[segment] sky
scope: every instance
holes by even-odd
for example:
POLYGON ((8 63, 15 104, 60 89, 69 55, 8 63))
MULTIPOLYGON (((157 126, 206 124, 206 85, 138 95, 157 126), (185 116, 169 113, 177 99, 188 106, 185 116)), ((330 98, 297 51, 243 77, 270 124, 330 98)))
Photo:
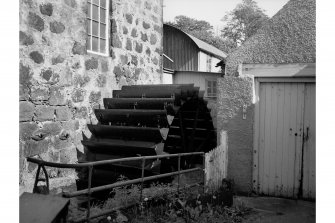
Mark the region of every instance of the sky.
MULTIPOLYGON (((173 21, 175 16, 182 15, 188 16, 188 17, 200 20, 204 20, 208 22, 213 26, 215 31, 223 26, 223 22, 219 20, 221 20, 226 13, 234 9, 238 3, 242 3, 242 0, 164 0, 163 16, 164 22, 173 21)), ((289 0, 255 0, 260 8, 265 10, 265 12, 270 18, 283 7, 289 0)))

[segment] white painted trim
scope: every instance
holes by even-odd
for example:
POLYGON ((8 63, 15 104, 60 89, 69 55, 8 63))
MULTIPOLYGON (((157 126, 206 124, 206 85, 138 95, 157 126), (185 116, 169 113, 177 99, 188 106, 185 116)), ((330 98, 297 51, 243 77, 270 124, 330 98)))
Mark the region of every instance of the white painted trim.
POLYGON ((108 57, 109 55, 108 54, 104 54, 102 53, 89 50, 87 50, 87 52, 95 55, 103 56, 108 57))
POLYGON ((200 55, 201 51, 199 51, 198 54, 198 65, 197 70, 200 71, 200 63, 201 65, 200 59, 200 55))
POLYGON ((306 78, 288 77, 257 77, 257 81, 262 82, 291 82, 289 83, 295 82, 299 83, 304 82, 316 82, 316 79, 313 77, 306 78))
MULTIPOLYGON (((109 56, 109 52, 110 46, 109 47, 110 31, 110 22, 109 13, 110 9, 109 0, 106 0, 106 12, 105 16, 106 18, 105 22, 106 26, 105 31, 105 38, 106 44, 105 49, 106 53, 103 53, 91 50, 87 50, 87 52, 98 55, 103 56, 109 56)), ((98 39, 99 39, 98 43, 98 47, 100 50, 100 7, 99 5, 99 10, 98 12, 99 18, 98 35, 99 33, 98 39)), ((95 5, 92 1, 91 3, 87 3, 87 4, 91 4, 91 16, 93 17, 93 8, 92 6, 95 5)), ((92 31, 93 33, 93 22, 91 24, 91 37, 93 36, 92 31)), ((92 46, 93 41, 92 39, 94 38, 90 38, 89 41, 91 41, 91 48, 92 46)), ((100 6, 100 2, 99 0, 99 4, 100 6)), ((93 21, 92 18, 90 19, 93 21)), ((86 37, 88 36, 87 34, 86 37)))
POLYGON ((315 63, 294 63, 290 64, 243 64, 242 67, 242 73, 244 74, 248 74, 253 75, 256 77, 315 77, 316 75, 316 70, 315 63))
POLYGON ((259 133, 259 127, 260 117, 259 119, 260 114, 259 109, 260 109, 259 100, 259 91, 260 83, 255 77, 254 80, 254 85, 255 103, 254 122, 254 133, 253 152, 252 150, 253 158, 253 173, 252 178, 253 182, 252 183, 253 187, 253 191, 257 194, 259 193, 259 186, 258 188, 259 180, 259 172, 258 174, 259 166, 259 133))

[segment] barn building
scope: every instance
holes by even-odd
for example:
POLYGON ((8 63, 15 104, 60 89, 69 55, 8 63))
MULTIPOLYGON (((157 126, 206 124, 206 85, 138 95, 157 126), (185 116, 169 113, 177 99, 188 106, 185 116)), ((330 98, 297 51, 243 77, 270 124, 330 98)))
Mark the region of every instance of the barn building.
POLYGON ((182 83, 194 83, 201 88, 199 89, 205 91, 205 96, 210 97, 214 96, 213 92, 208 92, 206 86, 211 87, 213 83, 210 81, 214 81, 220 74, 221 68, 216 66, 221 60, 227 57, 226 53, 207 43, 170 25, 164 24, 163 27, 163 48, 164 52, 163 65, 164 72, 166 76, 170 76, 170 81, 177 84, 182 83))
POLYGON ((181 30, 170 25, 164 24, 163 27, 163 83, 170 84, 184 84, 193 83, 201 89, 199 90, 204 92, 204 97, 208 103, 208 106, 211 110, 211 115, 214 121, 215 128, 216 126, 216 108, 217 86, 217 78, 221 76, 221 67, 216 66, 221 60, 227 57, 226 53, 207 43, 181 30))

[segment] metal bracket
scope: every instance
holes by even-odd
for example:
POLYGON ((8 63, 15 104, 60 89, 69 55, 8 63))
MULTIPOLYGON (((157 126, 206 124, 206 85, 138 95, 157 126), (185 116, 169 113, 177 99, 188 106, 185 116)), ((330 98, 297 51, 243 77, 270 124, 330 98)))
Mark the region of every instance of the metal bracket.
POLYGON ((243 106, 243 117, 241 118, 246 119, 247 106, 245 103, 243 106))

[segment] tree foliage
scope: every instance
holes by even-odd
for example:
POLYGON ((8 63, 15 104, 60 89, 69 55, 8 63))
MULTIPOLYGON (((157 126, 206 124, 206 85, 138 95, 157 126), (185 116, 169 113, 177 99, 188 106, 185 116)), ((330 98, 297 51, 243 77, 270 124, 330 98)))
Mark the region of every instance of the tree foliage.
POLYGON ((202 20, 198 20, 181 15, 175 17, 175 21, 173 22, 167 22, 166 24, 173 26, 189 34, 194 36, 199 39, 207 43, 212 45, 226 53, 228 53, 232 51, 236 46, 236 44, 232 41, 228 39, 226 40, 218 36, 215 36, 213 32, 213 26, 211 26, 209 22, 202 20))
POLYGON ((230 39, 238 45, 242 43, 248 38, 255 34, 257 31, 269 18, 264 12, 261 8, 259 8, 256 2, 252 0, 242 0, 242 3, 238 4, 235 9, 229 12, 224 16, 222 20, 226 23, 222 31, 222 36, 226 39, 230 39))
POLYGON ((177 28, 182 30, 188 33, 190 32, 197 31, 202 31, 207 33, 212 34, 213 25, 212 27, 207 21, 202 20, 198 20, 182 15, 180 15, 175 17, 175 22, 173 23, 170 22, 166 24, 168 24, 172 25, 177 28))

